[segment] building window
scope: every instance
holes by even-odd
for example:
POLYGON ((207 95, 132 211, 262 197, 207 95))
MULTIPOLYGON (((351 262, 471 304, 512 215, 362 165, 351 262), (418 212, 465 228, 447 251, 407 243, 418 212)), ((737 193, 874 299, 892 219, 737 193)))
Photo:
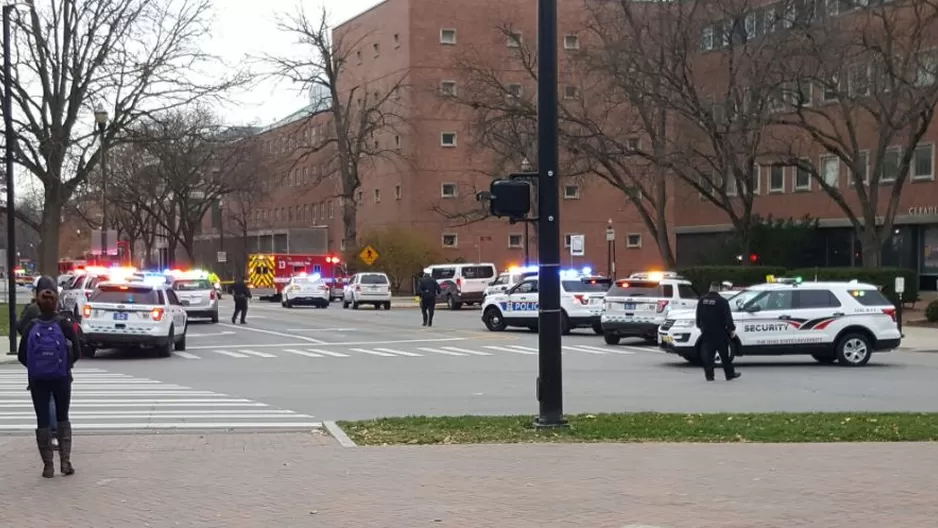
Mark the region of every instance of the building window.
POLYGON ((706 26, 702 31, 701 50, 708 51, 713 49, 713 26, 706 26))
POLYGON ((770 7, 765 10, 764 21, 764 33, 768 34, 774 32, 776 25, 776 13, 774 7, 770 7))
POLYGON ((642 248, 642 235, 635 233, 629 233, 626 237, 626 244, 627 248, 642 248))
POLYGON ((362 56, 361 51, 356 51, 356 59, 358 64, 361 64, 362 60, 362 56))
POLYGON ((441 95, 448 97, 452 97, 457 94, 456 81, 446 80, 440 83, 440 91, 441 95))
POLYGON ((335 202, 334 201, 330 201, 329 204, 329 217, 330 219, 334 218, 334 206, 335 202))
POLYGON ((839 5, 841 0, 825 0, 825 13, 829 16, 836 16, 839 12, 839 5))
POLYGON ((458 236, 455 234, 442 234, 442 246, 445 248, 458 248, 458 236))
POLYGON ((575 99, 578 97, 579 93, 578 87, 570 85, 565 85, 563 93, 565 99, 575 99))
POLYGON ((934 144, 925 144, 917 146, 914 152, 912 163, 912 180, 929 180, 934 179, 934 144))
POLYGON ((890 183, 896 181, 898 177, 901 152, 900 148, 888 148, 885 152, 881 164, 881 175, 879 181, 883 183, 890 183))
POLYGON ((850 68, 848 80, 849 85, 848 88, 851 96, 865 96, 869 95, 870 89, 870 69, 869 65, 864 64, 860 65, 856 65, 850 68))
POLYGON ((396 201, 397 200, 401 200, 402 198, 402 191, 401 186, 402 185, 399 184, 395 185, 395 192, 394 192, 396 201))
POLYGON ((509 234, 508 241, 508 247, 514 249, 523 247, 523 235, 519 234, 509 234))
POLYGON ((738 183, 735 175, 731 175, 725 179, 725 192, 726 196, 736 196, 738 191, 738 183))
POLYGON ((309 167, 307 166, 303 168, 303 182, 304 184, 309 183, 309 167))
POLYGON ((576 185, 565 185, 564 188, 564 199, 571 200, 580 199, 579 187, 576 185))
POLYGON ((363 191, 359 190, 356 194, 356 201, 358 204, 362 204, 363 202, 363 191))
POLYGON ((523 93, 523 85, 516 83, 512 83, 508 85, 508 92, 511 97, 518 98, 522 97, 523 93))
POLYGON ((395 135, 394 138, 394 140, 395 148, 400 149, 401 145, 401 140, 399 135, 395 135))
POLYGON ((580 45, 578 35, 569 34, 564 36, 564 48, 568 50, 574 50, 579 49, 580 45))
POLYGON ((441 183, 441 197, 446 198, 455 198, 457 195, 457 185, 454 183, 441 183))
POLYGON ((753 39, 757 36, 756 25, 757 18, 755 12, 749 12, 745 17, 744 23, 745 37, 746 41, 753 39))
POLYGON ((813 98, 813 84, 809 81, 803 80, 797 82, 795 96, 791 102, 794 107, 806 107, 811 106, 813 98))
POLYGON ((626 145, 627 149, 631 151, 635 151, 639 150, 641 146, 640 139, 635 137, 631 137, 626 139, 626 145))
POLYGON ((811 168, 810 170, 811 162, 807 159, 801 159, 799 164, 796 168, 796 172, 794 185, 794 189, 797 191, 810 190, 811 186, 811 168))
POLYGON ((457 139, 457 134, 454 132, 441 132, 441 146, 446 147, 455 147, 457 139))
POLYGON ((776 164, 769 166, 769 192, 772 193, 785 192, 785 179, 784 166, 776 164))
POLYGON ((836 101, 838 97, 839 87, 839 78, 835 75, 830 77, 829 81, 822 87, 823 92, 822 97, 823 102, 831 102, 836 101))
POLYGON ((440 30, 440 43, 446 45, 456 45, 456 29, 444 29, 446 28, 440 30))
POLYGON ((572 236, 576 236, 579 234, 577 233, 567 233, 569 234, 564 234, 564 247, 567 248, 571 247, 571 240, 572 236))
POLYGON ((375 57, 379 57, 380 53, 380 46, 377 42, 372 45, 374 56, 375 57))
POLYGON ((751 189, 753 194, 759 194, 761 191, 761 181, 762 179, 759 165, 754 163, 750 172, 751 176, 751 189))
POLYGON ((375 189, 373 192, 373 197, 374 203, 379 203, 381 202, 381 198, 380 189, 375 189))
POLYGON ((869 184, 869 151, 864 150, 859 152, 859 156, 857 161, 859 165, 859 172, 858 174, 864 184, 869 184))
POLYGON ((394 46, 395 48, 399 48, 400 44, 400 39, 399 34, 395 33, 393 36, 393 40, 394 46))
POLYGON ((507 47, 512 48, 517 48, 521 47, 523 40, 521 32, 509 32, 506 37, 506 43, 507 47))
POLYGON ((824 183, 832 187, 837 187, 839 182, 840 164, 840 159, 833 155, 825 155, 820 157, 820 166, 824 183))
POLYGON ((918 54, 918 63, 917 73, 915 81, 915 85, 919 87, 925 87, 933 85, 938 81, 938 56, 933 49, 928 51, 924 51, 918 54))

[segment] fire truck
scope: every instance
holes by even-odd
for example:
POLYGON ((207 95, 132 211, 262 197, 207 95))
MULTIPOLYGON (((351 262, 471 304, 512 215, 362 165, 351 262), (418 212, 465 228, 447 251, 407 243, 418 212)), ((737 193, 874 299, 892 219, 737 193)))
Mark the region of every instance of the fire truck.
POLYGON ((342 286, 347 282, 346 269, 340 258, 330 255, 268 253, 249 255, 247 268, 247 280, 253 296, 260 300, 280 301, 283 288, 293 276, 303 274, 320 276, 331 288, 331 296, 333 300, 342 296, 342 286))

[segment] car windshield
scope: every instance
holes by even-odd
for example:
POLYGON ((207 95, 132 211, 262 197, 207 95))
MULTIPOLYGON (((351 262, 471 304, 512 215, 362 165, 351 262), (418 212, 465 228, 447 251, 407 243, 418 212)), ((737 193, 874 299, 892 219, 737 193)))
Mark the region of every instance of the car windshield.
POLYGON ((767 291, 769 291, 760 289, 761 290, 742 290, 730 298, 728 300, 733 311, 743 311, 747 304, 761 294, 767 291))
POLYGON ((585 278, 578 280, 566 280, 562 281, 563 288, 566 292, 573 293, 603 293, 609 290, 612 284, 612 280, 607 278, 585 278))
POLYGON ((384 285, 389 283, 387 277, 381 274, 367 274, 362 276, 360 281, 362 284, 377 285, 384 285))
POLYGON ((321 278, 303 277, 293 277, 293 283, 297 285, 301 285, 305 286, 312 285, 322 282, 321 278))
POLYGON ((210 290, 214 288, 211 282, 206 279, 195 279, 193 280, 178 280, 173 283, 173 289, 180 291, 210 290))
POLYGON ((134 285, 107 285, 98 287, 92 295, 90 301, 100 303, 127 304, 143 304, 150 305, 159 304, 158 299, 157 292, 150 287, 134 285))

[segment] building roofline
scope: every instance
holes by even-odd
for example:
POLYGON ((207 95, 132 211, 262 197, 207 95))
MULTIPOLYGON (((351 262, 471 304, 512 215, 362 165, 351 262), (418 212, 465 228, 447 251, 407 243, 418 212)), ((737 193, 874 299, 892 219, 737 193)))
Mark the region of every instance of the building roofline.
POLYGON ((313 110, 314 108, 321 105, 315 104, 310 104, 269 125, 262 127, 257 127, 258 131, 256 132, 255 136, 264 134, 293 123, 306 119, 308 119, 329 111, 328 109, 313 110))
POLYGON ((393 0, 382 0, 376 4, 364 10, 342 22, 334 26, 332 29, 333 32, 342 27, 348 25, 353 22, 359 18, 381 6, 388 3, 393 0))

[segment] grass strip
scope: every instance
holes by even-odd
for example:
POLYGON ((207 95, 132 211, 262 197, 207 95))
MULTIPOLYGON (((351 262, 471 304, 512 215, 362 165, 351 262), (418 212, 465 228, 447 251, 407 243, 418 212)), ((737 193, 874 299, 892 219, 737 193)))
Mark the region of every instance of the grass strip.
POLYGON ((9 306, 6 304, 0 304, 0 336, 9 336, 9 306))
POLYGON ((518 443, 683 442, 711 443, 720 442, 783 443, 822 442, 911 442, 938 441, 938 413, 717 413, 695 414, 665 413, 624 413, 620 414, 589 414, 568 416, 568 427, 548 429, 536 429, 531 416, 478 416, 428 417, 422 416, 339 422, 343 430, 359 445, 402 445, 518 443))

